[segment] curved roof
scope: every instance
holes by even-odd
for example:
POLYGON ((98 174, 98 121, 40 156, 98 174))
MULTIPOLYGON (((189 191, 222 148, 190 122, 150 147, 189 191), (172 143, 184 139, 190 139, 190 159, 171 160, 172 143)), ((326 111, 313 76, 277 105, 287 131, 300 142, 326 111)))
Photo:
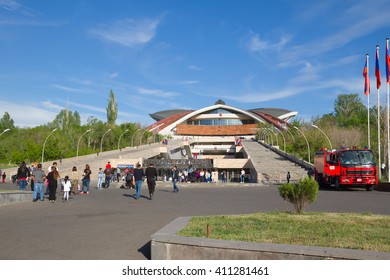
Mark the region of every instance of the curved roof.
POLYGON ((161 134, 170 134, 172 130, 177 126, 175 125, 182 123, 195 116, 203 113, 209 111, 221 108, 233 111, 246 115, 255 120, 259 122, 264 122, 264 120, 258 115, 248 111, 227 105, 223 104, 216 104, 211 106, 202 108, 191 112, 183 116, 165 127, 161 130, 160 131, 161 134))
POLYGON ((286 121, 290 120, 292 117, 296 116, 298 112, 279 108, 258 108, 249 110, 255 113, 264 113, 278 118, 286 121))
POLYGON ((174 109, 160 111, 149 115, 158 122, 149 126, 147 129, 154 133, 160 133, 164 135, 172 134, 172 132, 176 127, 176 125, 181 124, 194 117, 213 110, 221 108, 244 115, 258 122, 267 122, 281 129, 285 129, 289 124, 287 122, 292 118, 298 114, 298 112, 277 108, 259 108, 248 110, 241 109, 231 106, 225 104, 222 100, 218 100, 214 105, 196 110, 174 109))
POLYGON ((191 112, 194 110, 176 109, 173 109, 169 110, 165 110, 157 112, 150 114, 149 114, 154 120, 159 121, 166 118, 171 117, 178 114, 186 112, 191 112))

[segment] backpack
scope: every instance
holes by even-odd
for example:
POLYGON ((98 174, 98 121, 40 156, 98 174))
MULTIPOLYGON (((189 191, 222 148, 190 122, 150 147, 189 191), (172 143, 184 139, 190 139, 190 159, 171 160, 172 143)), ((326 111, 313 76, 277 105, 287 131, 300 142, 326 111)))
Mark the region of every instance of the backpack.
POLYGON ((133 177, 133 176, 132 172, 129 171, 126 175, 126 180, 127 182, 132 181, 133 177))

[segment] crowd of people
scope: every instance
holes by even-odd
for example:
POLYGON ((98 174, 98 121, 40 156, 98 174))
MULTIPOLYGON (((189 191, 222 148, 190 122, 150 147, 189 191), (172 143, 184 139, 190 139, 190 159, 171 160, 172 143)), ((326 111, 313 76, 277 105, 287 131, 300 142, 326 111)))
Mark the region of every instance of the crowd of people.
MULTIPOLYGON (((130 166, 121 169, 118 167, 112 167, 109 161, 106 166, 97 170, 97 182, 95 188, 98 189, 109 188, 113 182, 123 182, 122 188, 134 188, 135 192, 134 199, 139 200, 141 196, 141 191, 142 183, 146 180, 149 193, 149 198, 151 201, 155 191, 156 180, 159 180, 172 182, 173 192, 175 193, 179 192, 178 183, 188 182, 209 183, 217 181, 220 179, 223 184, 227 182, 227 172, 222 170, 218 176, 218 171, 205 169, 188 170, 188 169, 179 170, 177 166, 173 166, 161 176, 152 163, 144 170, 138 162, 134 168, 130 166)), ((56 162, 49 166, 46 172, 43 168, 41 164, 34 164, 29 168, 24 161, 22 162, 15 176, 15 181, 19 186, 20 191, 27 190, 27 186, 30 185, 33 192, 33 201, 44 201, 45 197, 53 204, 57 199, 57 194, 60 193, 64 202, 68 201, 70 196, 89 194, 91 190, 91 176, 92 172, 88 163, 80 172, 74 165, 70 174, 61 174, 56 162)), ((243 182, 245 171, 241 171, 241 182, 243 182)), ((2 173, 3 180, 5 180, 5 173, 2 173)))
MULTIPOLYGON (((53 162, 48 168, 46 173, 41 163, 28 167, 25 162, 22 162, 17 171, 15 178, 15 182, 19 185, 19 190, 26 191, 29 184, 33 193, 33 202, 45 200, 45 196, 50 202, 55 203, 58 193, 61 193, 63 202, 68 201, 71 195, 84 194, 90 194, 91 185, 90 187, 92 171, 88 163, 86 164, 81 176, 76 166, 73 167, 70 175, 61 176, 57 162, 53 162)), ((156 182, 158 175, 155 167, 151 164, 144 171, 138 162, 135 169, 128 167, 123 170, 111 166, 109 161, 104 168, 99 168, 98 172, 96 189, 109 188, 112 182, 123 182, 127 188, 136 188, 135 199, 140 199, 142 183, 146 180, 149 192, 149 198, 151 201, 155 191, 156 182)), ((176 184, 179 177, 176 167, 172 167, 172 174, 174 175, 173 184, 174 192, 178 191, 176 184)))

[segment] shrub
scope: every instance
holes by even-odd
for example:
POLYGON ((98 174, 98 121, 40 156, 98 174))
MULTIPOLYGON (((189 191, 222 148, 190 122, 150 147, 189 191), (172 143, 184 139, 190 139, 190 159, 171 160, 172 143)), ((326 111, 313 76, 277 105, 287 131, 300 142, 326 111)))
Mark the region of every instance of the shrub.
POLYGON ((312 177, 308 177, 300 180, 298 184, 288 183, 281 185, 278 189, 280 194, 283 199, 288 201, 294 205, 295 210, 297 214, 302 214, 304 209, 306 205, 315 201, 317 197, 319 186, 317 182, 312 177))

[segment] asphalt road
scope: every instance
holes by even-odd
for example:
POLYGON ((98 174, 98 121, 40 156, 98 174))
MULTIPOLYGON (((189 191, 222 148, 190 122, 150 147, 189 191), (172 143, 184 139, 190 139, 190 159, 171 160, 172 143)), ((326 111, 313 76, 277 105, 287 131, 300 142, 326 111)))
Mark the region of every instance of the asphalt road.
MULTIPOLYGON (((281 199, 275 186, 242 185, 238 184, 223 187, 213 184, 179 184, 180 192, 173 194, 171 185, 158 182, 154 199, 150 200, 145 196, 138 200, 133 199, 135 191, 126 189, 114 189, 92 190, 89 195, 79 195, 64 203, 60 197, 54 205, 47 200, 43 202, 24 202, 0 207, 0 259, 7 260, 33 259, 96 260, 100 259, 119 260, 141 260, 150 258, 150 236, 168 223, 180 216, 209 215, 225 215, 275 211, 292 211, 294 207, 281 199)), ((321 190, 315 203, 308 206, 307 211, 348 212, 366 212, 390 215, 390 192, 355 190, 341 192, 321 190)), ((0 185, 0 189, 17 189, 10 184, 0 185)), ((147 187, 145 182, 142 187, 142 195, 147 195, 147 187)))

